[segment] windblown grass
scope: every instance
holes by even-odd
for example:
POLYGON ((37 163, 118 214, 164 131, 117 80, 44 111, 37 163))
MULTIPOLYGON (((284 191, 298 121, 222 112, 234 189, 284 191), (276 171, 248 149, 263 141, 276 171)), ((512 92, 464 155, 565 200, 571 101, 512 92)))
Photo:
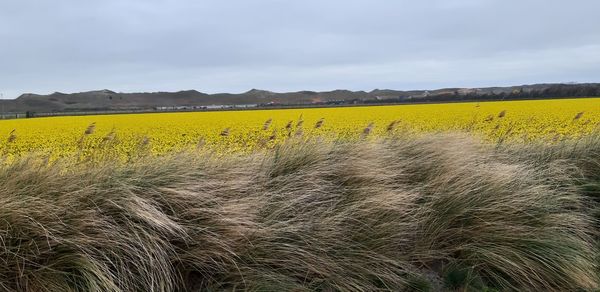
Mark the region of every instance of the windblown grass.
POLYGON ((367 139, 349 142, 292 139, 272 149, 249 154, 176 153, 160 157, 141 157, 129 163, 101 162, 83 163, 62 159, 49 163, 40 157, 21 158, 6 164, 0 169, 0 290, 13 291, 360 291, 519 290, 558 291, 599 288, 595 210, 598 204, 600 148, 597 137, 577 142, 534 146, 488 145, 463 135, 433 135, 416 138, 367 139))

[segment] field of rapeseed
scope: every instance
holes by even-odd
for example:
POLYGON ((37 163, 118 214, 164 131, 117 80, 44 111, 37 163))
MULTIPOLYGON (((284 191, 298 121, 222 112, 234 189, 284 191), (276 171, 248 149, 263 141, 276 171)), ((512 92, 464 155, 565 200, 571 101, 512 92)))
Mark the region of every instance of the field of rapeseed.
POLYGON ((42 118, 0 121, 0 148, 4 156, 14 156, 28 153, 39 152, 57 157, 77 154, 85 157, 101 148, 123 157, 128 157, 142 149, 156 154, 196 147, 205 147, 222 152, 248 151, 259 147, 271 146, 293 136, 311 137, 316 135, 336 139, 354 139, 385 135, 395 132, 414 134, 444 131, 465 131, 475 133, 492 142, 507 141, 525 142, 532 141, 554 141, 576 138, 592 132, 600 122, 600 98, 552 100, 410 105, 367 107, 210 112, 142 114, 42 118))

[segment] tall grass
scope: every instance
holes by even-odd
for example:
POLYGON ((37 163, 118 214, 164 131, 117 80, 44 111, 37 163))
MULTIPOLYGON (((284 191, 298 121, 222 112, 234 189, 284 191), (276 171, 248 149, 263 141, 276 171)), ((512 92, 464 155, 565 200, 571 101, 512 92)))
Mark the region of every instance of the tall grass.
POLYGON ((598 203, 600 148, 597 138, 554 145, 492 146, 464 135, 437 135, 423 137, 372 139, 349 142, 332 142, 294 138, 272 149, 244 155, 217 155, 201 152, 176 153, 160 157, 142 157, 130 163, 96 162, 89 164, 62 159, 50 163, 39 157, 21 158, 3 165, 0 171, 0 291, 350 291, 531 290, 542 291, 589 290, 599 288, 595 209, 598 203))

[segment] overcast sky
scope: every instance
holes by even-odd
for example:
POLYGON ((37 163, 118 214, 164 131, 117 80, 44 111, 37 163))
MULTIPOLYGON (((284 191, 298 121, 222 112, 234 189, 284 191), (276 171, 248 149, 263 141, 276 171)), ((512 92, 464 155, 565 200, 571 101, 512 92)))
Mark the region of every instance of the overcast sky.
POLYGON ((122 92, 196 90, 210 93, 223 92, 242 92, 254 88, 279 91, 351 89, 368 91, 377 88, 404 89, 422 89, 526 84, 542 82, 600 82, 600 0, 411 0, 192 0, 0 0, 0 92, 7 98, 13 98, 25 92, 41 93, 86 91, 106 88, 122 92))

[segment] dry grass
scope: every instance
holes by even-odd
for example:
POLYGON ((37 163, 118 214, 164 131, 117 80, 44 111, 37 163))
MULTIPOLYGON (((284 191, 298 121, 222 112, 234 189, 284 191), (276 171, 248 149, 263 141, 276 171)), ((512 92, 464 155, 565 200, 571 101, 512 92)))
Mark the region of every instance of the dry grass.
POLYGON ((248 155, 217 156, 210 153, 179 153, 162 157, 142 158, 126 164, 109 162, 89 164, 60 160, 50 164, 38 157, 22 158, 0 168, 0 290, 13 291, 362 291, 515 290, 557 291, 598 288, 597 242, 595 238, 594 197, 599 197, 599 144, 595 139, 552 146, 491 147, 466 136, 439 135, 419 138, 372 139, 353 142, 331 142, 294 139, 273 149, 248 155))

